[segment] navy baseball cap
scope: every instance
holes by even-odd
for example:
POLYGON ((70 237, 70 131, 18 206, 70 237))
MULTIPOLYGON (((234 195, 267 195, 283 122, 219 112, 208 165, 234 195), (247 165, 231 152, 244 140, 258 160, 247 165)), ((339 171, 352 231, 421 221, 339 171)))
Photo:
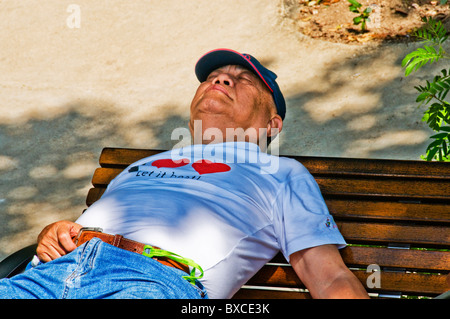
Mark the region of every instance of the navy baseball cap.
POLYGON ((251 71, 258 76, 269 89, 271 92, 277 109, 277 113, 284 119, 286 110, 286 106, 284 98, 278 85, 276 82, 277 75, 273 72, 266 68, 255 58, 251 55, 228 49, 217 49, 206 53, 197 61, 195 68, 195 74, 200 82, 204 82, 212 71, 223 66, 230 65, 240 65, 251 71))

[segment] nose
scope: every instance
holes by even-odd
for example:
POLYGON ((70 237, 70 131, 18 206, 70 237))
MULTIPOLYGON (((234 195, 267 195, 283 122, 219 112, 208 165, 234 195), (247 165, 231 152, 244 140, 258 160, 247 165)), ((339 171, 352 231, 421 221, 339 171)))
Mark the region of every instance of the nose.
POLYGON ((231 76, 227 73, 220 73, 213 79, 213 83, 216 84, 220 84, 233 87, 234 86, 234 82, 231 76))

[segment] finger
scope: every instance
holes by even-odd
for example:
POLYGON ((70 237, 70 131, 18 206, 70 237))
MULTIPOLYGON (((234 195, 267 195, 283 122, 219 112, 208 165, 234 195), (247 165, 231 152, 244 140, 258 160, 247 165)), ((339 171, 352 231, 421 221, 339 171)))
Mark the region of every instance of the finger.
POLYGON ((76 237, 79 233, 79 232, 83 226, 79 224, 75 223, 73 223, 71 228, 70 231, 70 235, 72 238, 76 237))
POLYGON ((38 247, 36 251, 38 257, 40 261, 45 262, 47 262, 53 260, 62 256, 63 255, 65 255, 65 251, 63 250, 59 247, 50 246, 43 244, 39 246, 38 247))
POLYGON ((50 256, 48 254, 44 253, 45 254, 40 254, 38 253, 37 255, 39 260, 44 263, 48 262, 52 260, 50 256))
POLYGON ((61 248, 66 252, 70 252, 77 248, 72 239, 72 237, 69 230, 69 232, 62 232, 58 234, 59 243, 61 248))

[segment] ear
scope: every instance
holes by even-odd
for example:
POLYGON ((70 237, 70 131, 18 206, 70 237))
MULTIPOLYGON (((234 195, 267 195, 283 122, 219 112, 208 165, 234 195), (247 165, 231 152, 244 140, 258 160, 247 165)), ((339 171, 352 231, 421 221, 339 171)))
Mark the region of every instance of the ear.
POLYGON ((188 122, 188 124, 189 130, 192 136, 193 136, 193 129, 192 124, 190 119, 188 122))
POLYGON ((268 123, 267 126, 267 136, 270 137, 271 137, 273 132, 274 136, 282 131, 283 123, 283 121, 281 117, 277 114, 274 114, 268 123), (272 129, 276 129, 279 131, 272 132, 272 129))

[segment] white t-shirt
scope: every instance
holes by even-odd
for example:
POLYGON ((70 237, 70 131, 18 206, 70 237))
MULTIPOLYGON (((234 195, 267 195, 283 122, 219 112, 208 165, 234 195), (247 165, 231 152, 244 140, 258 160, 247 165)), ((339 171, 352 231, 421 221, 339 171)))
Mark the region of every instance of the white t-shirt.
POLYGON ((261 151, 256 144, 242 142, 207 145, 193 145, 145 158, 129 166, 110 183, 102 198, 93 204, 77 221, 84 226, 101 227, 105 233, 120 234, 127 238, 159 247, 193 260, 201 266, 205 274, 201 281, 211 298, 230 298, 247 280, 280 250, 288 261, 289 256, 296 251, 325 244, 336 244, 343 248, 345 242, 328 211, 316 182, 307 170, 296 160, 269 155, 261 151))

